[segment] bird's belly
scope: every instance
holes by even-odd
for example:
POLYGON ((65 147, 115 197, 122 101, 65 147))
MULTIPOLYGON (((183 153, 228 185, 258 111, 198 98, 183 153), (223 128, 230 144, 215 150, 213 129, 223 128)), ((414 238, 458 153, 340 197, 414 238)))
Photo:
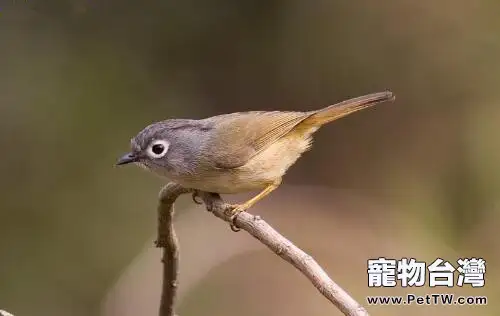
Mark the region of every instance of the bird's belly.
POLYGON ((239 193, 263 189, 282 177, 286 172, 290 166, 294 164, 304 151, 308 149, 310 145, 311 139, 307 138, 299 138, 285 137, 274 144, 251 159, 244 165, 240 167, 232 169, 217 169, 205 170, 194 175, 176 177, 172 179, 183 186, 203 191, 225 194, 239 193))
POLYGON ((174 180, 185 187, 191 188, 207 192, 211 192, 223 194, 233 194, 257 190, 265 188, 268 185, 269 181, 258 179, 253 179, 250 181, 240 174, 226 171, 218 172, 208 173, 202 178, 191 178, 187 179, 185 178, 174 180))

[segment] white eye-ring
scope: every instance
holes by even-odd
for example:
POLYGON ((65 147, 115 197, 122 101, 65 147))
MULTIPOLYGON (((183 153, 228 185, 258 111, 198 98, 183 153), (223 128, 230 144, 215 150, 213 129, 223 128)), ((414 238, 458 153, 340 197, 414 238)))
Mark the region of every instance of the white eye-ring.
POLYGON ((155 159, 162 158, 167 152, 169 147, 169 143, 167 141, 163 140, 154 140, 149 146, 147 150, 147 153, 149 157, 155 159))

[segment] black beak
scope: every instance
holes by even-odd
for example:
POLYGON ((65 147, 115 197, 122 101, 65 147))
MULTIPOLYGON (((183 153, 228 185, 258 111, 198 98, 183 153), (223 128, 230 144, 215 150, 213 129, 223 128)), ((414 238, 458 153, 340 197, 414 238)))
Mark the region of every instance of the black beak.
POLYGON ((123 165, 131 163, 138 161, 138 158, 132 153, 127 153, 117 160, 116 165, 123 165))

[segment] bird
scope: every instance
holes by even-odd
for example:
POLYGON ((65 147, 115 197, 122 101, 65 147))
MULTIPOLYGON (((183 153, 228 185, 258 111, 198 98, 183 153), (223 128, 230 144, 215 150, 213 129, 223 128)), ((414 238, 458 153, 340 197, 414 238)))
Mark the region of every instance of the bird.
POLYGON ((119 158, 115 165, 135 164, 160 176, 191 190, 222 194, 232 194, 259 190, 258 194, 243 203, 233 205, 231 215, 233 220, 240 212, 246 211, 279 187, 285 174, 312 145, 313 134, 324 125, 351 114, 383 102, 394 101, 396 96, 390 91, 383 91, 356 97, 314 111, 254 111, 240 112, 218 115, 202 119, 169 119, 153 123, 147 126, 130 140, 130 151, 119 158))

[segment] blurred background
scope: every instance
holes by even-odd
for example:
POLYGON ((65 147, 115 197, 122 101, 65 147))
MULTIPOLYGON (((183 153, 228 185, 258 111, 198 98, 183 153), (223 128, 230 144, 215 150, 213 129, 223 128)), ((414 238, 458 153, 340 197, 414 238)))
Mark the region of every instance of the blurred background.
MULTIPOLYGON (((492 1, 441 0, 437 1, 210 1, 25 0, 0 3, 0 177, 0 308, 19 316, 102 315, 157 315, 160 282, 160 250, 154 248, 157 194, 164 181, 133 167, 113 168, 116 158, 128 149, 130 138, 151 122, 174 117, 199 118, 234 111, 257 110, 311 110, 352 97, 390 88, 397 96, 396 102, 352 115, 326 127, 316 134, 314 147, 289 172, 282 187, 252 210, 317 259, 337 282, 363 304, 367 295, 444 292, 489 296, 489 306, 456 307, 444 306, 366 306, 372 315, 499 315, 500 245, 496 229, 500 219, 500 142, 496 139, 500 129, 500 38, 499 3, 492 1), (442 289, 416 288, 375 289, 367 287, 367 260, 384 256, 391 258, 412 257, 431 262, 438 256, 454 263, 460 257, 482 257, 487 261, 486 287, 442 289)), ((243 232, 235 234, 223 223, 183 196, 177 206, 177 225, 181 246, 180 294, 178 308, 179 315, 341 315, 297 272, 243 232)), ((245 197, 227 197, 236 202, 245 197)))

